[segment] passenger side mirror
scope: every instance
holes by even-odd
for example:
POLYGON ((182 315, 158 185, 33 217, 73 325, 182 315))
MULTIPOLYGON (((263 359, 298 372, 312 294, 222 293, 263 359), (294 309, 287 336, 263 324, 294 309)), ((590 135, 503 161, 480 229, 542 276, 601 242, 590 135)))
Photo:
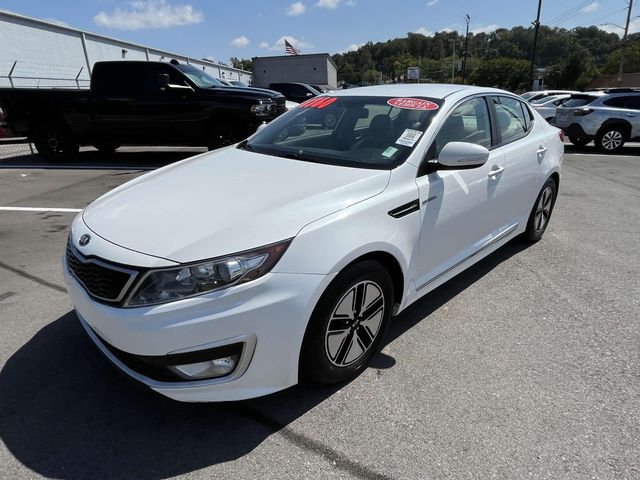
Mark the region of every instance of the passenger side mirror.
POLYGON ((313 95, 311 92, 307 92, 306 95, 306 97, 312 97, 313 95))
POLYGON ((453 170, 477 168, 485 164, 489 157, 490 153, 488 149, 480 145, 464 142, 448 142, 442 149, 437 159, 437 170, 453 170))
POLYGON ((162 90, 166 90, 170 82, 170 78, 169 74, 164 74, 160 73, 162 74, 158 74, 158 81, 159 89, 162 90))

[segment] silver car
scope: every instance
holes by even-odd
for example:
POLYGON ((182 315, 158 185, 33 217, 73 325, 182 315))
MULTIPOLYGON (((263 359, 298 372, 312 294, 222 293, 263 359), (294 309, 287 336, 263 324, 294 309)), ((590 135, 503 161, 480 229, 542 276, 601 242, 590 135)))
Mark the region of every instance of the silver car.
POLYGON ((640 140, 640 90, 630 89, 612 89, 603 91, 573 95, 560 106, 556 110, 555 118, 550 122, 555 126, 562 129, 574 145, 583 146, 593 140, 597 148, 606 152, 616 152, 621 150, 625 142, 640 140))

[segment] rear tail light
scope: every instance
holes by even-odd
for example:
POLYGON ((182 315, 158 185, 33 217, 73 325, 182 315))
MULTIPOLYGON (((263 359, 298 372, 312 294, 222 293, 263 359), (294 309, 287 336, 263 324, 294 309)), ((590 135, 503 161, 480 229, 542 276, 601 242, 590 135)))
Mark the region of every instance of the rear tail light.
POLYGON ((565 134, 563 130, 560 130, 559 133, 559 137, 562 143, 563 141, 564 143, 565 138, 565 134))
POLYGON ((593 112, 593 110, 587 107, 582 107, 584 108, 576 108, 571 110, 572 114, 575 116, 584 116, 589 114, 593 112))

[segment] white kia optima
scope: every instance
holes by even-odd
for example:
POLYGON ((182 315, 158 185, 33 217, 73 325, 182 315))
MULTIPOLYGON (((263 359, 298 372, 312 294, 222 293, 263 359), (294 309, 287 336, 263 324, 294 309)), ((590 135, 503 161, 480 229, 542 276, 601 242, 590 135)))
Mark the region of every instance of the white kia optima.
POLYGON ((237 145, 178 162, 124 184, 92 203, 74 220, 63 262, 68 291, 84 328, 100 350, 124 372, 166 396, 182 401, 222 401, 260 396, 294 385, 302 378, 325 383, 345 381, 358 373, 376 352, 393 317, 421 297, 520 234, 530 241, 540 240, 548 224, 558 190, 563 149, 561 134, 518 97, 501 90, 453 85, 417 84, 350 89, 320 96, 299 105, 237 145))

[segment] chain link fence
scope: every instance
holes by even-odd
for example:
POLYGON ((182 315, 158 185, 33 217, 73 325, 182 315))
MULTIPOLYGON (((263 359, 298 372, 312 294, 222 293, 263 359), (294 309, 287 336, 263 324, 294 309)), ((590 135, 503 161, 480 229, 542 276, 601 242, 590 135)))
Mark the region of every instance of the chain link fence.
POLYGON ((71 67, 33 62, 25 63, 16 60, 12 62, 8 61, 0 61, 0 88, 35 88, 50 89, 54 88, 73 89, 85 89, 89 88, 90 82, 90 75, 85 66, 71 67))

